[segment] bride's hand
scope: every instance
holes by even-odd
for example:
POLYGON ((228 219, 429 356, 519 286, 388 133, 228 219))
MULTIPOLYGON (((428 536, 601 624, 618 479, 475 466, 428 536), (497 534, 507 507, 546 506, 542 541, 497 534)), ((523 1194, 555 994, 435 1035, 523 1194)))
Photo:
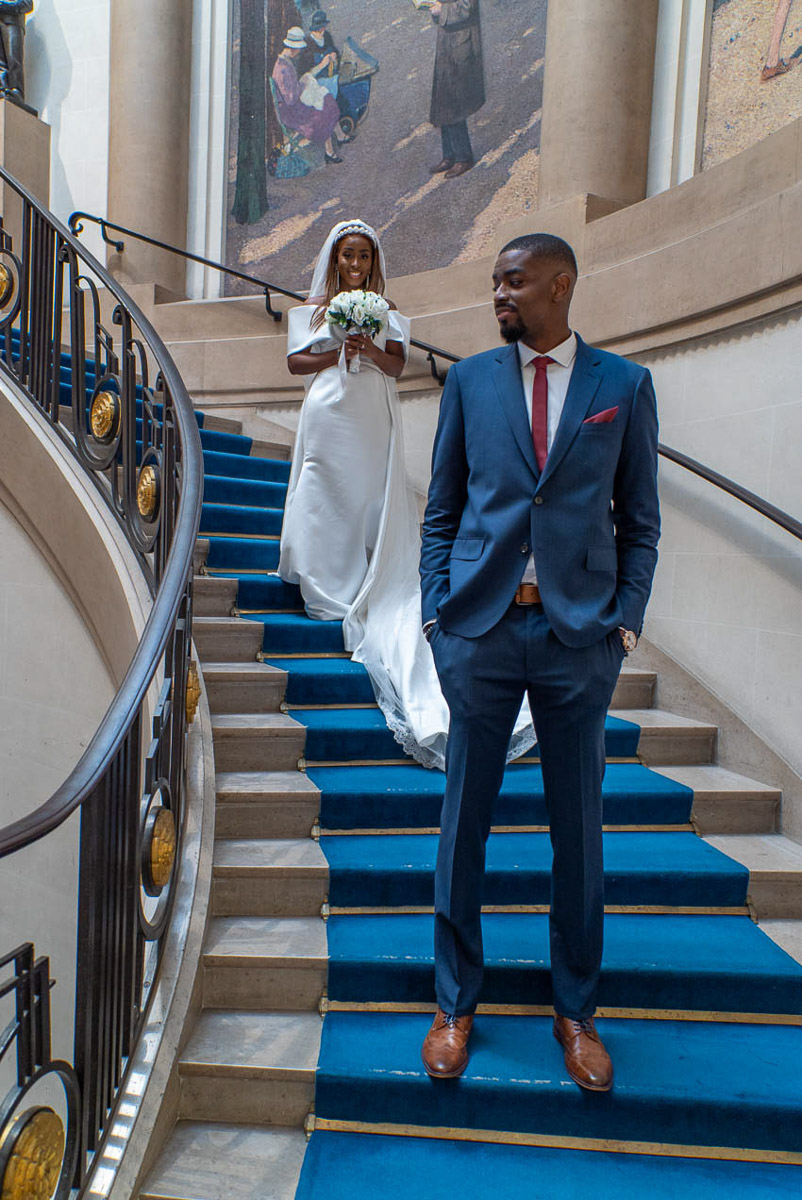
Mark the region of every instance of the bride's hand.
POLYGON ((347 335, 345 342, 345 351, 346 361, 349 362, 358 354, 362 355, 370 359, 375 359, 377 349, 372 339, 366 335, 356 333, 347 335))

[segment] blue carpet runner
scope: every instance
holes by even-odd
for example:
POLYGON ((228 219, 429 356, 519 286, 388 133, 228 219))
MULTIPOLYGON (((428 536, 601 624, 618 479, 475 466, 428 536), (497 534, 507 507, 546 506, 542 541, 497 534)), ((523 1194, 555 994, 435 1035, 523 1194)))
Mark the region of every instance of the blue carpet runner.
POLYGON ((202 433, 207 474, 202 533, 210 539, 208 570, 237 579, 239 612, 262 625, 264 660, 288 672, 286 699, 292 716, 306 727, 308 775, 320 790, 321 845, 330 865, 327 931, 330 962, 313 1132, 297 1192, 299 1200, 419 1197, 503 1198, 655 1197, 784 1197, 802 1190, 802 1145, 802 968, 748 919, 746 870, 697 837, 689 826, 693 793, 637 762, 638 726, 611 715, 605 728, 609 765, 604 783, 606 930, 601 1029, 615 1062, 616 1086, 606 1095, 584 1093, 570 1081, 550 1029, 547 920, 549 852, 541 772, 535 756, 507 768, 488 849, 484 926, 487 972, 469 1067, 461 1080, 433 1082, 424 1073, 419 1054, 433 1004, 432 881, 443 777, 406 759, 384 725, 364 669, 345 656, 340 623, 308 621, 297 590, 274 575, 289 464, 249 457, 249 440, 202 433))

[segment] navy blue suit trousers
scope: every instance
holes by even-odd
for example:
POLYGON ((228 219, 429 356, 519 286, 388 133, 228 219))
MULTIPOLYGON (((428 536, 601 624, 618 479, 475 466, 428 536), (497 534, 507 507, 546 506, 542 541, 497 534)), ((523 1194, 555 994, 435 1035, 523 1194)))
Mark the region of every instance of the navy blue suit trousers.
POLYGON ((550 928, 551 971, 555 1011, 578 1020, 594 1014, 602 953, 604 913, 601 790, 605 766, 604 723, 624 653, 617 631, 583 648, 567 647, 553 634, 541 604, 523 608, 513 605, 495 626, 477 638, 465 638, 434 626, 431 643, 438 675, 451 714, 446 781, 435 881, 435 948, 437 1000, 444 1011, 461 1015, 474 1012, 484 976, 481 915, 486 843, 504 770, 509 739, 524 696, 528 695, 538 741, 553 853, 550 928))

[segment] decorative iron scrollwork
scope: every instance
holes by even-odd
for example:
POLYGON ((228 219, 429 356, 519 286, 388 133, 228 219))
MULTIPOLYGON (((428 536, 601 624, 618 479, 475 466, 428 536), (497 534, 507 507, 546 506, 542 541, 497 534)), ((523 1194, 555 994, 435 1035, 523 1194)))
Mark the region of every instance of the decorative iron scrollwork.
POLYGON ((6 1200, 63 1200, 69 1195, 77 1163, 80 1099, 77 1077, 71 1065, 51 1058, 49 959, 45 957, 36 958, 33 943, 24 943, 0 960, 0 972, 11 968, 11 977, 0 980, 0 997, 13 995, 15 1003, 15 1017, 0 1038, 0 1060, 15 1046, 17 1062, 17 1082, 0 1105, 0 1195, 6 1200), (50 1105, 30 1104, 39 1085, 51 1077, 58 1078, 64 1091, 67 1119, 66 1129, 61 1117, 50 1105))
POLYGON ((147 895, 153 897, 158 896, 169 883, 175 863, 177 843, 177 834, 174 816, 170 810, 162 805, 155 805, 147 814, 143 836, 142 859, 142 875, 143 887, 147 895))
POLYGON ((158 463, 154 461, 150 461, 142 466, 139 473, 137 487, 137 504, 140 515, 145 522, 152 523, 157 515, 161 497, 160 473, 158 463))
POLYGON ((191 659, 188 666, 186 692, 186 715, 187 725, 191 725, 194 720, 197 710, 201 694, 201 690, 199 672, 196 661, 191 659))
POLYGON ((17 1085, 0 1104, 0 1174, 2 1199, 46 1195, 65 1200, 72 1188, 85 1189, 88 1169, 116 1128, 115 1121, 147 1010, 177 891, 184 826, 187 679, 190 648, 193 556, 202 502, 202 452, 195 413, 175 365, 149 321, 106 270, 1 166, 2 186, 16 197, 22 216, 15 246, 0 222, 0 371, 13 381, 74 456, 87 486, 97 488, 133 549, 154 599, 150 615, 125 678, 81 761, 50 800, 0 832, 0 856, 12 855, 61 827, 70 814, 80 814, 73 1065, 50 1059, 49 969, 27 944, 0 961, 0 999, 16 996, 16 1018, 0 1035, 0 1058, 17 1045, 17 1085), (40 1082, 59 1079, 66 1103, 41 1094, 40 1082), (154 689, 158 689, 150 741, 146 721, 154 689), (59 1116, 64 1124, 64 1150, 60 1150, 59 1116))
POLYGON ((4 1200, 50 1200, 56 1190, 64 1161, 66 1134, 62 1119, 51 1107, 37 1105, 16 1117, 7 1128, 0 1143, 0 1193, 4 1200))

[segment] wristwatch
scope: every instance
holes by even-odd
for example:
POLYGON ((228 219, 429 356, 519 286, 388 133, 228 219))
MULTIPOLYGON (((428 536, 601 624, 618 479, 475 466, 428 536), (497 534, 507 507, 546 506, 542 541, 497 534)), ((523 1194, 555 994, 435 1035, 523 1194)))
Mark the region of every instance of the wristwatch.
POLYGON ((638 637, 636 633, 623 627, 619 627, 618 631, 620 635, 625 655, 628 655, 635 650, 638 644, 638 637))

